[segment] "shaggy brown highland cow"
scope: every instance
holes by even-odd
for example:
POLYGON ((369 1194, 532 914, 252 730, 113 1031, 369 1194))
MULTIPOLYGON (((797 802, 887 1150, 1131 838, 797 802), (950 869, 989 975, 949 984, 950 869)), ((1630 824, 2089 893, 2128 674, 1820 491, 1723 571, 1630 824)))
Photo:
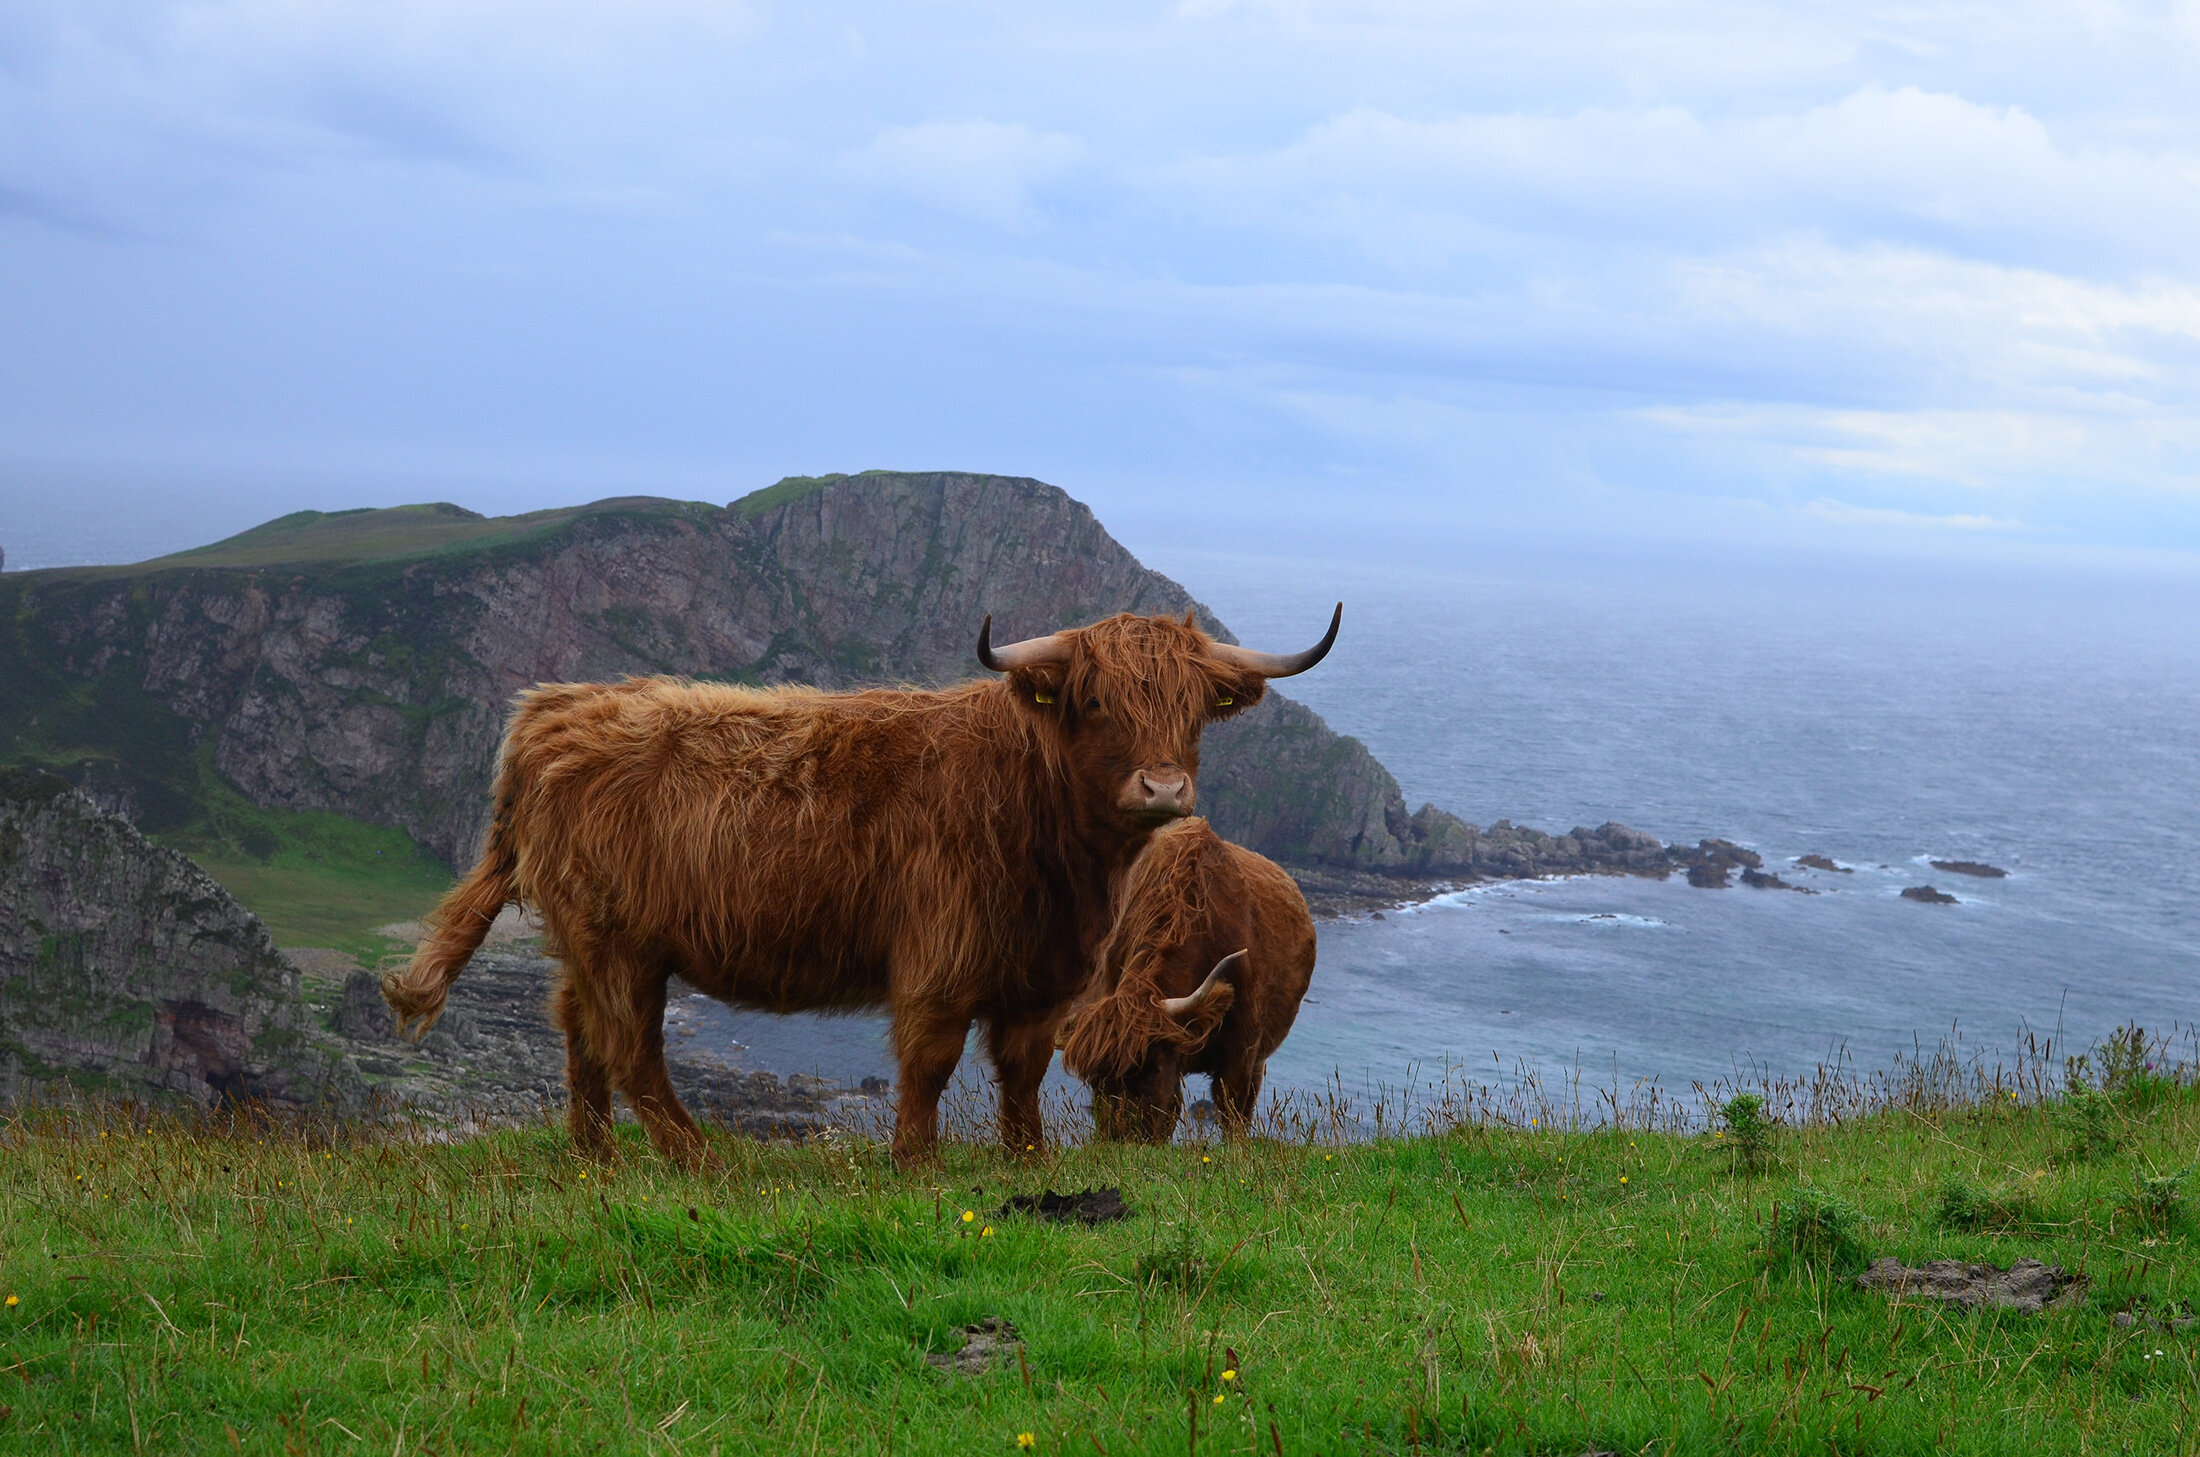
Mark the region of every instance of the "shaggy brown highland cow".
POLYGON ((1182 1080, 1189 1071, 1211 1075, 1217 1111, 1228 1134, 1242 1135, 1250 1121, 1269 1057, 1286 1038, 1309 985, 1316 954, 1316 933, 1305 899, 1290 876, 1270 860, 1222 840, 1204 820, 1194 817, 1155 832, 1124 877, 1112 926, 1098 951, 1099 971, 1089 1000, 1073 1009, 1062 1039, 1065 1066, 1093 1087, 1095 1126, 1101 1137, 1160 1143, 1172 1137, 1182 1107, 1182 1080))
POLYGON ((1318 647, 1286 657, 1219 644, 1185 620, 1127 615, 992 650, 989 620, 978 636, 979 661, 1007 677, 937 691, 758 689, 653 678, 608 685, 543 685, 522 695, 501 754, 492 831, 479 864, 444 900, 410 966, 383 988, 400 1026, 428 1027, 500 907, 516 900, 536 908, 562 971, 553 1006, 567 1042, 572 1135, 583 1149, 605 1146, 614 1088, 626 1095, 659 1151, 688 1165, 707 1158, 702 1138, 666 1077, 661 1019, 671 976, 735 1005, 776 1011, 890 1008, 900 1077, 894 1152, 902 1160, 928 1158, 937 1138, 937 1103, 976 1021, 999 1078, 1001 1138, 1016 1151, 1042 1145, 1037 1093, 1062 1012, 1082 987, 1108 919, 1108 887, 1157 826, 1193 811, 1201 728, 1258 702, 1268 679, 1311 668, 1334 642, 1342 608, 1318 647))

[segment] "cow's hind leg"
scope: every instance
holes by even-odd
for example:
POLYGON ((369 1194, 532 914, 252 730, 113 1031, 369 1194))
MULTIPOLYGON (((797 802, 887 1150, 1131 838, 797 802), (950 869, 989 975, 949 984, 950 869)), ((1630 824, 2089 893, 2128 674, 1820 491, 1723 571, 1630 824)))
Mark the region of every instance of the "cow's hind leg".
POLYGON ((602 1016, 597 1025, 605 1034, 601 1050, 615 1085, 626 1097, 659 1154, 690 1172, 716 1166, 703 1134, 680 1101, 670 1080, 663 1053, 663 1019, 670 968, 648 958, 623 954, 606 958, 606 975, 601 981, 602 1016))
POLYGON ((1054 1034, 1057 1018, 1048 1016, 1037 1019, 1018 1021, 989 1019, 986 1024, 986 1045, 999 1082, 1000 1108, 999 1128, 1004 1147, 1014 1155, 1039 1158, 1046 1150, 1038 1094, 1054 1051, 1054 1034))
POLYGON ((610 1151, 612 1124, 611 1090, 608 1069, 589 1043, 583 1000, 569 979, 561 978, 552 1003, 556 1020, 566 1039, 570 1134, 576 1150, 598 1157, 610 1151))

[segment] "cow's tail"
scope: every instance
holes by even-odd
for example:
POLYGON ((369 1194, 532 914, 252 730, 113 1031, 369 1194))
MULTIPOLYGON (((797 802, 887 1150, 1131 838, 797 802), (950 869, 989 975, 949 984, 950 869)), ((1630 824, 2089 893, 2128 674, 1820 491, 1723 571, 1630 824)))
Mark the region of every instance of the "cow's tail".
POLYGON ((386 976, 382 988, 398 1033, 423 1037, 441 1014, 452 984, 484 940, 502 907, 516 899, 514 886, 518 863, 505 817, 500 814, 482 858, 463 880, 446 895, 427 921, 427 933, 405 970, 386 976))

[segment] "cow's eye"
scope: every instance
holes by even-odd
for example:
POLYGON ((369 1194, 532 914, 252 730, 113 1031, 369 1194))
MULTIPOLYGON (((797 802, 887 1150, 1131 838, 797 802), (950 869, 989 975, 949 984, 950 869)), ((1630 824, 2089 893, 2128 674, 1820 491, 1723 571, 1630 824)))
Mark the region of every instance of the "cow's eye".
POLYGON ((1086 711, 1091 712, 1097 712, 1101 706, 1100 701, 1096 698, 1089 698, 1085 706, 1086 711))

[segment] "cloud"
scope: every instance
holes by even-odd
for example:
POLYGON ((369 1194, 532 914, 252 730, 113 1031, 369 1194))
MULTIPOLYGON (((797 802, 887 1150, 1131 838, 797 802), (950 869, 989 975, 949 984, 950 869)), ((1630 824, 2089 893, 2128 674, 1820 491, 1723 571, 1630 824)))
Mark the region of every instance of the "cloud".
POLYGON ((1801 509, 1803 515, 1836 525, 1890 528, 1907 531, 2005 532, 2012 533, 2026 532, 2031 529, 2022 521, 1972 514, 1932 515, 1891 508, 1864 507, 1833 500, 1820 499, 1809 502, 1801 509))
POLYGON ((177 453, 303 440, 330 452, 514 462, 803 455, 839 440, 983 463, 1012 443, 1061 469, 1162 472, 1191 457, 1269 479, 1342 473, 1382 491, 1500 479, 1522 501, 1556 482, 1761 503, 1766 518, 1809 504, 2060 528, 2105 480, 2200 530, 2200 132, 2200 0, 2160 9, 2059 3, 1563 0, 1539 8, 1420 0, 1186 0, 1178 5, 929 8, 637 0, 15 0, 0 23, 0 300, 17 350, 0 365, 0 448, 98 449, 173 421, 177 453))
POLYGON ((2200 151, 2065 144, 2023 107, 1985 105, 1947 94, 1867 84, 1826 105, 1713 116, 1675 105, 1414 118, 1364 106, 1322 121, 1280 149, 1191 159, 1168 171, 1183 204, 1225 223, 1267 219, 1349 240, 1369 259, 1401 267, 1439 265, 1489 251, 1492 234, 1577 237, 1608 247, 1692 247, 1808 232, 1836 240, 1902 241, 1998 258, 2080 260, 2088 266, 2184 263, 2183 241, 2200 229, 2200 151))
POLYGON ((870 186, 884 189, 932 207, 996 224, 1017 225, 1028 221, 1033 190, 1066 174, 1084 155, 1083 143, 1071 136, 1037 129, 1020 122, 1004 124, 984 120, 940 121, 886 128, 845 161, 848 175, 870 186))

